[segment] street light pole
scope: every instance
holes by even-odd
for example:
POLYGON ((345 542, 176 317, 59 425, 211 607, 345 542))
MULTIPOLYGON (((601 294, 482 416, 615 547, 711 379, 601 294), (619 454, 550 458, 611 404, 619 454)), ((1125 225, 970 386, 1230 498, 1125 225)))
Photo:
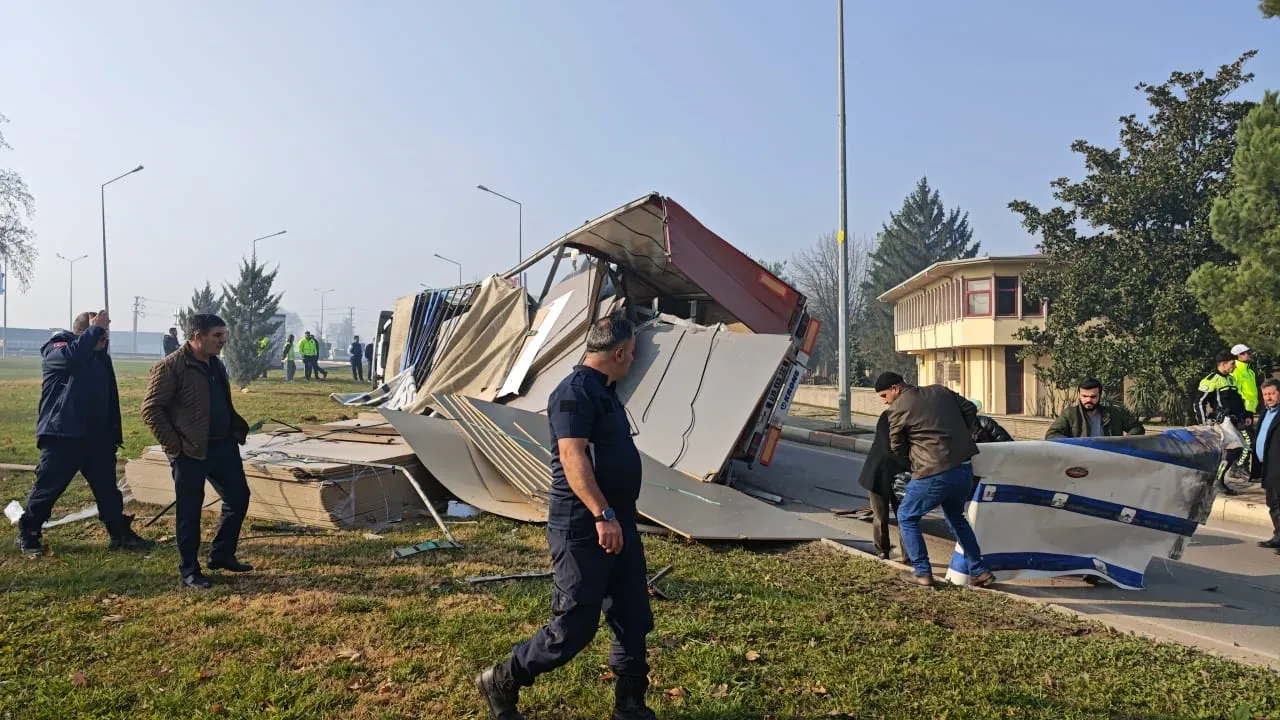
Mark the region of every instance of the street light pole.
POLYGON ((69 321, 68 330, 74 323, 74 318, 75 314, 74 307, 74 264, 79 261, 88 258, 87 253, 75 258, 68 258, 56 252, 56 257, 68 262, 69 272, 69 321))
POLYGON ((256 267, 256 246, 259 241, 278 236, 286 234, 288 230, 282 230, 275 233, 256 238, 252 240, 252 262, 256 267))
POLYGON ((319 290, 318 288, 314 290, 319 293, 321 305, 320 310, 320 333, 319 333, 321 341, 323 340, 325 332, 324 317, 325 307, 324 303, 326 294, 334 291, 334 289, 319 290))
POLYGON ((107 251, 106 219, 105 210, 105 187, 123 178, 143 170, 144 166, 140 165, 133 169, 104 183, 100 187, 100 204, 101 208, 103 263, 104 300, 103 309, 109 311, 109 297, 107 251))
MULTIPOLYGON (((477 189, 496 196, 516 205, 518 209, 518 264, 523 262, 522 233, 522 203, 512 198, 492 190, 482 184, 477 186, 477 189)), ((525 275, 522 271, 520 279, 520 286, 525 288, 525 275)))
POLYGON ((847 230, 846 120, 844 27, 843 0, 837 0, 838 44, 838 119, 839 190, 838 197, 839 210, 838 251, 839 286, 838 333, 839 394, 838 401, 839 426, 843 431, 851 428, 849 348, 849 292, 847 230))
POLYGON ((461 263, 434 252, 434 257, 455 265, 458 270, 458 285, 460 286, 463 284, 462 265, 461 263))

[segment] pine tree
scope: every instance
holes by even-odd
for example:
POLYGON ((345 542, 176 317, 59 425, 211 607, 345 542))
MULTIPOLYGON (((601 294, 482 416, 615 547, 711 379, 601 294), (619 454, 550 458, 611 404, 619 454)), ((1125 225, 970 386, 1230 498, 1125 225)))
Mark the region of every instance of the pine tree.
POLYGON ((180 330, 185 334, 189 318, 197 314, 220 314, 220 304, 211 287, 210 283, 207 281, 204 287, 193 292, 189 306, 179 310, 177 319, 180 330))
POLYGON ((893 307, 876 299, 880 295, 936 262, 975 257, 980 244, 973 240, 967 212, 954 208, 947 212, 937 191, 930 188, 926 177, 922 177, 915 189, 904 201, 901 209, 882 227, 876 248, 872 253, 866 279, 861 286, 863 297, 858 325, 860 329, 858 336, 873 375, 886 371, 896 371, 912 382, 916 376, 916 364, 911 356, 894 351, 893 307))
POLYGON ((222 316, 227 325, 228 341, 223 356, 227 363, 233 380, 240 387, 245 387, 268 368, 275 348, 272 342, 280 322, 272 319, 277 313, 282 294, 272 294, 272 287, 278 271, 265 272, 265 265, 242 259, 239 277, 235 285, 223 287, 222 316), (265 349, 261 344, 264 338, 269 342, 265 349))
POLYGON ((1210 216, 1210 225, 1215 242, 1237 257, 1238 261, 1210 262, 1203 265, 1190 276, 1189 285, 1213 325, 1228 343, 1241 342, 1270 354, 1280 353, 1280 276, 1276 271, 1276 259, 1280 257, 1280 94, 1270 91, 1240 124, 1232 167, 1233 190, 1214 201, 1210 216))

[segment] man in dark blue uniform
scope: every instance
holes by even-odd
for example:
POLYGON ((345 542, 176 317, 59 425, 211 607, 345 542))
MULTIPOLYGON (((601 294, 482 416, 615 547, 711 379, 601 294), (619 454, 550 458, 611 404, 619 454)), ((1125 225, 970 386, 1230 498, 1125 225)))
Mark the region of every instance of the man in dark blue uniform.
POLYGON ((598 320, 588 332, 586 359, 549 395, 548 414, 552 439, 552 481, 547 528, 554 578, 551 621, 527 641, 517 646, 508 659, 484 671, 474 681, 497 720, 519 720, 525 717, 517 709, 519 687, 532 685, 536 677, 568 662, 590 643, 597 630, 602 609, 613 636, 609 665, 616 676, 614 720, 657 720, 643 700, 649 684, 645 637, 653 628, 643 548, 636 524, 636 505, 641 485, 641 457, 633 441, 628 416, 615 391, 615 383, 627 374, 634 358, 635 340, 632 324, 620 316, 598 320))
POLYGON ((72 331, 57 332, 42 348, 42 386, 36 433, 40 457, 24 514, 20 517, 17 544, 22 552, 29 555, 43 554, 42 526, 49 518, 55 504, 77 472, 83 474, 95 498, 100 518, 109 532, 111 549, 149 549, 154 543, 137 535, 131 528, 132 518, 123 514, 123 497, 117 485, 116 450, 123 444, 119 397, 111 359, 107 352, 109 317, 105 310, 98 313, 82 313, 74 319, 72 331))

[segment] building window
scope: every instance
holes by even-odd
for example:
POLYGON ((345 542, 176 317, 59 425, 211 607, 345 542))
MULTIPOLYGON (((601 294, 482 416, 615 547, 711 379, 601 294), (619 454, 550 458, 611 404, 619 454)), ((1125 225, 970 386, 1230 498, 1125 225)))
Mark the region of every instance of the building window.
POLYGON ((1018 316, 1019 279, 1015 277, 997 277, 996 282, 996 315, 1003 317, 1018 316))
POLYGON ((1022 315, 1025 317, 1039 317, 1043 315, 1043 302, 1041 298, 1030 296, 1027 292, 1025 286, 1023 286, 1022 297, 1022 315))
POLYGON ((965 307, 967 316, 991 316, 991 279, 986 278, 982 279, 965 279, 965 307))

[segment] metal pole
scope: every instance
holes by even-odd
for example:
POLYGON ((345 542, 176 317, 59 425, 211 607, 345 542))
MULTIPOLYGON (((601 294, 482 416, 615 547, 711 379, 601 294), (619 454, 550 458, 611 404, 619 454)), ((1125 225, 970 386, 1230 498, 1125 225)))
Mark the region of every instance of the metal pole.
POLYGON ((846 123, 843 0, 837 0, 838 28, 838 73, 839 193, 838 197, 839 211, 838 249, 839 287, 838 330, 839 396, 838 401, 839 427, 846 430, 851 428, 849 348, 849 292, 847 231, 846 123))
POLYGON ((69 322, 68 329, 70 329, 74 323, 74 318, 75 314, 74 307, 74 264, 79 261, 88 258, 87 254, 82 255, 75 258, 68 258, 56 252, 56 257, 69 263, 69 322))
POLYGON ((104 183, 100 187, 101 226, 102 231, 103 269, 104 295, 103 309, 109 311, 109 297, 107 251, 107 239, 105 217, 105 187, 121 179, 144 169, 144 166, 141 165, 123 174, 104 183))
MULTIPOLYGON (((477 189, 496 196, 514 204, 518 207, 518 266, 524 262, 522 243, 522 211, 523 207, 521 202, 490 189, 484 185, 477 185, 477 189)), ((519 283, 521 287, 525 287, 526 279, 525 274, 522 272, 520 276, 519 283)))
POLYGON ((458 284, 460 287, 463 283, 462 264, 459 262, 446 257, 437 253, 433 253, 434 257, 455 265, 458 271, 458 284))
POLYGON ((3 265, 0 269, 0 292, 3 296, 3 329, 0 333, 0 357, 7 356, 7 307, 8 289, 7 285, 8 281, 7 271, 8 267, 8 258, 6 253, 1 259, 3 259, 3 265))

